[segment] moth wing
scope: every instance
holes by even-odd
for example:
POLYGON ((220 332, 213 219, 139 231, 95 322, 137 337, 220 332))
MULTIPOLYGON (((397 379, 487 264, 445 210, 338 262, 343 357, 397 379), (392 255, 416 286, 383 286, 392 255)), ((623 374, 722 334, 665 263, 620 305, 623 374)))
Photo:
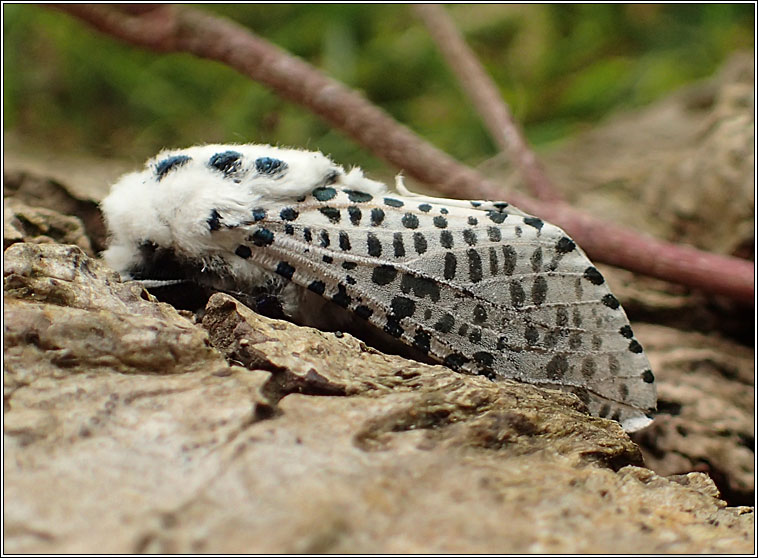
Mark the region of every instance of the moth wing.
MULTIPOLYGON (((337 304, 380 329, 457 370, 513 379, 572 391, 585 401, 594 414, 618 419, 628 431, 647 425, 656 400, 652 371, 621 307, 609 290, 603 278, 573 241, 559 228, 495 202, 458 202, 417 196, 386 201, 336 194, 333 199, 300 202, 295 220, 274 219, 241 227, 243 240, 257 264, 337 304), (381 222, 374 220, 375 211, 382 211, 381 222)), ((290 207, 270 209, 272 215, 281 214, 290 207)))

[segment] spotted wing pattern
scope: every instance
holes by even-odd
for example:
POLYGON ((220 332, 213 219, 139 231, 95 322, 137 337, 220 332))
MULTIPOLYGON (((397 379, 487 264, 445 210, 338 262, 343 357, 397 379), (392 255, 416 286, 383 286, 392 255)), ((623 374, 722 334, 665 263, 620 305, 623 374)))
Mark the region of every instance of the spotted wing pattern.
MULTIPOLYGON (((578 395, 594 414, 619 421, 628 430, 636 430, 648 424, 656 403, 654 378, 645 355, 617 299, 611 293, 603 277, 577 245, 561 229, 500 202, 459 201, 388 192, 371 181, 352 180, 339 169, 291 196, 247 196, 234 212, 223 204, 204 215, 209 256, 202 260, 206 267, 213 257, 226 263, 227 273, 243 264, 263 270, 286 284, 293 283, 328 300, 406 344, 459 371, 565 389, 578 395)), ((236 151, 218 152, 206 164, 232 181, 244 164, 259 174, 281 173, 296 165, 271 148, 272 156, 245 163, 243 154, 236 151)), ((178 165, 180 170, 193 156, 179 153, 162 159, 150 169, 159 180, 178 165)))

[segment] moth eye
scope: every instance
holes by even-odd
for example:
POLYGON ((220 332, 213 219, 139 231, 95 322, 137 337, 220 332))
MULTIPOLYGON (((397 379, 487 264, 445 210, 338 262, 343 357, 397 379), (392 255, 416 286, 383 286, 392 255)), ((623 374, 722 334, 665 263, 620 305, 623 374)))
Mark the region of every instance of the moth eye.
POLYGON ((267 157, 263 157, 256 159, 255 164, 256 171, 262 174, 273 174, 284 171, 288 166, 285 162, 278 159, 267 157))
POLYGON ((191 160, 190 156, 182 155, 178 155, 169 157, 159 162, 155 166, 155 171, 158 181, 164 178, 165 175, 174 169, 182 166, 191 160))
POLYGON ((212 167, 228 175, 239 170, 241 166, 242 153, 233 151, 225 151, 227 152, 218 153, 212 156, 208 164, 212 167))

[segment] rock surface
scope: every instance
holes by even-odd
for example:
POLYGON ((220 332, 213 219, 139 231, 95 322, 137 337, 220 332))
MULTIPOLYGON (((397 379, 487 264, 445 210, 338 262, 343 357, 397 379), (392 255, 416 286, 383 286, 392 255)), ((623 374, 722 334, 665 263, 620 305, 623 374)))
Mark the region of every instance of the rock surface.
POLYGON ((614 422, 588 416, 574 396, 513 382, 494 382, 376 352, 355 339, 262 318, 225 294, 211 297, 201 327, 133 284, 125 284, 74 245, 15 243, 5 251, 5 518, 5 550, 10 553, 255 552, 297 553, 520 552, 752 552, 753 509, 726 507, 709 477, 700 473, 663 478, 641 466, 639 450, 614 422))
POLYGON ((755 424, 754 353, 751 349, 717 336, 681 331, 649 324, 644 324, 635 328, 636 335, 644 343, 654 370, 666 371, 658 376, 659 412, 652 426, 634 435, 633 439, 641 445, 646 465, 660 474, 668 475, 689 471, 705 472, 716 481, 725 499, 734 504, 752 505, 754 498, 754 432, 755 424))
POLYGON ((80 219, 74 216, 64 215, 58 212, 39 207, 31 207, 15 198, 11 197, 3 200, 4 209, 3 230, 3 250, 15 242, 49 243, 58 242, 64 244, 74 244, 78 246, 88 255, 94 255, 89 238, 80 219))

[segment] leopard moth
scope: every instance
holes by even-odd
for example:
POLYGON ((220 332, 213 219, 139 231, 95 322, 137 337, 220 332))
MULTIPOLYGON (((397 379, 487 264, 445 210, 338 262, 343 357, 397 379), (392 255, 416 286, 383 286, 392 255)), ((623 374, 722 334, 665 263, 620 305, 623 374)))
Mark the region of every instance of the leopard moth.
POLYGON ((615 419, 629 432, 648 425, 656 406, 655 380, 648 361, 617 299, 611 294, 604 279, 578 246, 561 229, 502 202, 470 201, 427 197, 409 192, 398 178, 394 193, 382 183, 366 178, 360 169, 345 170, 320 153, 261 145, 199 145, 182 150, 165 150, 147 162, 144 170, 122 176, 101 204, 111 240, 103 258, 126 279, 142 281, 148 287, 191 284, 247 296, 245 302, 260 313, 323 329, 350 331, 350 324, 358 324, 458 371, 496 378, 508 378, 576 393, 594 415, 615 419))

